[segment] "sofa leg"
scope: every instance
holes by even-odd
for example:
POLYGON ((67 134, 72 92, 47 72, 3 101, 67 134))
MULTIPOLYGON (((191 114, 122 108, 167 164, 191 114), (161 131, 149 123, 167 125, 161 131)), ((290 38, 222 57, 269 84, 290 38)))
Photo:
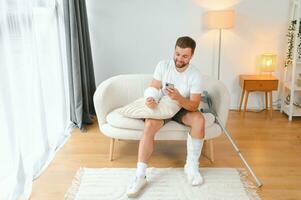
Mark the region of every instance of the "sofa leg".
POLYGON ((111 138, 110 143, 110 149, 109 153, 110 151, 109 156, 109 160, 112 161, 113 161, 114 146, 115 140, 114 138, 111 138))
POLYGON ((202 153, 202 155, 205 157, 212 163, 214 162, 214 148, 213 139, 209 139, 211 140, 206 140, 205 139, 203 148, 202 153), (209 146, 209 151, 208 149, 209 146))
POLYGON ((209 145, 210 153, 209 157, 211 162, 213 163, 214 161, 214 146, 213 139, 209 140, 209 145))

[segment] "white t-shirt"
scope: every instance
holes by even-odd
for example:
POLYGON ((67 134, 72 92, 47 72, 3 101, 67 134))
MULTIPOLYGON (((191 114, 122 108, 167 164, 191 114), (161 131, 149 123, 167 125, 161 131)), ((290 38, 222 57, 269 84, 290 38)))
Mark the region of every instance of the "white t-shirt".
POLYGON ((189 98, 190 94, 201 94, 202 92, 202 83, 200 71, 194 66, 190 64, 189 65, 186 69, 186 70, 182 72, 177 72, 175 64, 173 59, 169 60, 160 61, 156 67, 153 77, 155 79, 161 81, 161 82, 163 89, 165 88, 165 84, 168 83, 174 84, 174 86, 180 93, 180 94, 186 98, 189 98))

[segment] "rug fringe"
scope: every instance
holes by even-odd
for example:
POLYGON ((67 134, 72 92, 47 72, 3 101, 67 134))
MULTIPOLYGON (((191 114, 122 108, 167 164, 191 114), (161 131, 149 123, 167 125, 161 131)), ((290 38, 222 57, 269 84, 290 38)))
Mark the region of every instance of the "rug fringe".
POLYGON ((67 193, 65 195, 65 200, 75 200, 75 199, 80 187, 82 177, 84 174, 84 168, 80 168, 77 172, 73 180, 72 179, 72 183, 71 185, 67 191, 67 193))
POLYGON ((244 168, 237 168, 237 170, 239 174, 241 180, 245 189, 250 200, 262 200, 257 192, 257 188, 252 181, 251 181, 247 178, 249 175, 248 171, 244 168))

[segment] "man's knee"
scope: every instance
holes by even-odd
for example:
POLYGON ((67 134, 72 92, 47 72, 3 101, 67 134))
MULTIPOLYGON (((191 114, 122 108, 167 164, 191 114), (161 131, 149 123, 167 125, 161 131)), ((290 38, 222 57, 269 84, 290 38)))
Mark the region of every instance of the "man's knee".
POLYGON ((198 112, 194 112, 196 113, 193 113, 192 118, 192 125, 197 126, 203 127, 205 123, 205 120, 202 114, 198 112))
POLYGON ((163 123, 163 120, 147 119, 145 121, 145 129, 150 130, 156 130, 160 129, 163 125, 164 121, 163 123))
POLYGON ((200 113, 194 113, 196 114, 192 115, 191 120, 192 121, 191 128, 195 128, 193 129, 198 130, 197 132, 193 132, 194 134, 193 136, 197 138, 204 138, 205 134, 205 120, 202 114, 200 113))
POLYGON ((189 113, 185 116, 183 118, 183 122, 188 125, 191 126, 195 126, 199 127, 200 126, 204 126, 205 120, 203 116, 200 112, 191 112, 189 113))

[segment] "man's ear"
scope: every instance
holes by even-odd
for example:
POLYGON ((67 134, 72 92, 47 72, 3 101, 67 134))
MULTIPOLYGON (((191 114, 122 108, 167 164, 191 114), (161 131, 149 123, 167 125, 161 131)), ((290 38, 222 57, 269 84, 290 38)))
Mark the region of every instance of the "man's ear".
POLYGON ((191 49, 192 54, 191 57, 193 57, 194 53, 193 49, 191 49))
POLYGON ((192 59, 194 55, 194 54, 193 52, 190 59, 192 59))

